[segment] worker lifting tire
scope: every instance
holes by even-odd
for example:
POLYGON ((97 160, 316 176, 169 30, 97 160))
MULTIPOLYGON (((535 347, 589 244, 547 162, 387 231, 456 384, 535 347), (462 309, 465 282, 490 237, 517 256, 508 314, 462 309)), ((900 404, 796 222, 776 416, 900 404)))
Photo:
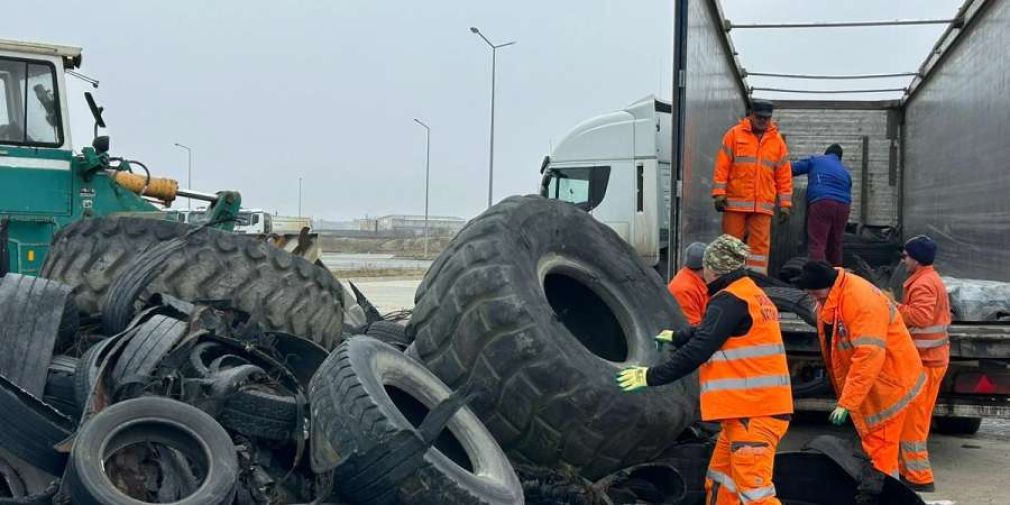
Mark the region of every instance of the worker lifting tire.
POLYGON ((470 404, 515 461, 543 465, 569 464, 592 481, 623 468, 652 460, 675 442, 678 435, 698 417, 698 382, 692 377, 636 395, 624 394, 614 383, 614 375, 624 366, 657 364, 659 357, 652 339, 659 331, 687 324, 659 278, 616 233, 573 205, 536 196, 512 196, 470 221, 429 269, 416 294, 416 306, 406 334, 415 340, 406 353, 422 362, 453 389, 472 381, 478 394, 470 404))
MULTIPOLYGON (((187 301, 206 300, 225 300, 233 307, 259 317, 267 330, 290 333, 314 341, 329 350, 339 343, 343 323, 342 289, 338 281, 325 269, 255 238, 206 227, 186 236, 186 247, 170 252, 143 294, 165 293, 187 301)), ((78 308, 87 315, 101 311, 101 303, 114 279, 124 274, 124 269, 136 257, 157 243, 185 236, 196 228, 186 224, 162 220, 131 217, 110 217, 84 220, 71 224, 56 234, 42 269, 42 276, 74 287, 78 308)))

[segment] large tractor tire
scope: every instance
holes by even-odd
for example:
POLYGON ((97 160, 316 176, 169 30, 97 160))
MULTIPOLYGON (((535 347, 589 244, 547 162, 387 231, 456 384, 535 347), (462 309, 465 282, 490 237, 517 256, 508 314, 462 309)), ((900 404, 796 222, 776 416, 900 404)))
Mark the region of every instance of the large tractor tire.
POLYGON ((415 295, 416 306, 406 334, 415 341, 406 353, 422 362, 454 390, 471 381, 479 394, 470 404, 506 451, 519 462, 550 466, 566 462, 592 481, 631 465, 653 460, 676 440, 680 432, 697 419, 698 385, 696 376, 637 394, 622 393, 613 378, 624 366, 657 364, 659 356, 652 338, 661 330, 686 324, 681 312, 657 276, 616 233, 572 205, 535 196, 517 196, 506 199, 469 223, 454 239, 429 270, 415 295))
POLYGON ((56 234, 42 270, 42 277, 58 280, 74 288, 78 307, 83 313, 94 314, 100 311, 102 301, 113 280, 124 273, 124 268, 136 257, 156 243, 187 235, 185 247, 171 252, 143 294, 165 293, 187 301, 225 300, 233 307, 259 317, 268 330, 285 332, 304 337, 330 350, 340 342, 343 317, 342 305, 343 295, 339 282, 325 269, 255 238, 208 228, 193 232, 195 228, 184 223, 133 217, 112 217, 84 220, 67 226, 56 234))

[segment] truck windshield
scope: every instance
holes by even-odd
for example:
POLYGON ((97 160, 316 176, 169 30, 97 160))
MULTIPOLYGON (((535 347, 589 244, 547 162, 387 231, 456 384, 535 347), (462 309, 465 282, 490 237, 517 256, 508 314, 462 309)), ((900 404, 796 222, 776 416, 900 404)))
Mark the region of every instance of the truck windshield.
POLYGON ((0 143, 6 144, 56 147, 62 143, 62 136, 60 127, 59 104, 56 93, 56 77, 54 65, 44 62, 33 62, 9 58, 0 58, 0 143))
POLYGON ((605 196, 609 180, 610 166, 594 166, 587 167, 552 168, 548 170, 548 183, 545 188, 546 197, 572 203, 584 210, 589 211, 598 206, 605 196))

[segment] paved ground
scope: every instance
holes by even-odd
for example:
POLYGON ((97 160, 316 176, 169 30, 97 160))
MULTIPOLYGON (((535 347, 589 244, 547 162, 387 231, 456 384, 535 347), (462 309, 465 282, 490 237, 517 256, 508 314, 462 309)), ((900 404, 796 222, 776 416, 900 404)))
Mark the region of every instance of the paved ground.
MULTIPOLYGON (((929 445, 931 460, 936 475, 937 492, 922 495, 929 502, 950 505, 1010 505, 1010 421, 986 419, 977 435, 969 437, 935 435, 930 438, 929 445)), ((413 296, 420 279, 379 279, 354 280, 356 284, 383 313, 413 307, 413 296)), ((855 432, 850 428, 838 428, 819 422, 807 420, 794 423, 781 446, 783 450, 798 449, 807 441, 820 434, 831 433, 855 438, 855 432)))

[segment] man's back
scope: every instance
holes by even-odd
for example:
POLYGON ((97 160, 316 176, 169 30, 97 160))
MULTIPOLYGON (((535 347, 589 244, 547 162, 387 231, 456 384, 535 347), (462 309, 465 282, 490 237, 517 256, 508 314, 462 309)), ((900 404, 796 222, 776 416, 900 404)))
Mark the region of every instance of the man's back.
POLYGON ((847 204, 851 203, 851 192, 852 182, 850 174, 839 158, 832 154, 824 154, 810 157, 792 164, 793 175, 808 175, 807 198, 808 203, 813 203, 820 200, 827 199, 838 201, 847 204))

